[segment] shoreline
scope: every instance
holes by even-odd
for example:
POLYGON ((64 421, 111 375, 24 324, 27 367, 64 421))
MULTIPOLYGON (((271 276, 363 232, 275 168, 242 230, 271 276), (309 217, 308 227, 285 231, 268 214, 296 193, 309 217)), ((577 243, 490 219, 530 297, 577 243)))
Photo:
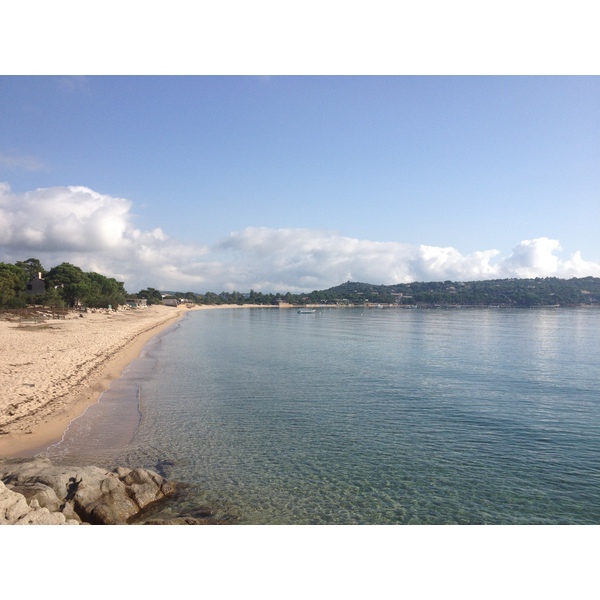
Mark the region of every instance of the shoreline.
POLYGON ((31 457, 60 441, 71 423, 97 402, 113 381, 120 378, 127 367, 140 356, 143 349, 150 340, 192 311, 234 308, 265 308, 261 305, 195 305, 189 308, 183 304, 177 307, 159 305, 110 313, 103 311, 88 313, 80 320, 78 313, 71 313, 66 320, 48 321, 34 325, 24 325, 14 322, 0 321, 0 458, 24 458, 31 457))
POLYGON ((97 313, 80 320, 76 316, 61 322, 49 322, 29 327, 20 327, 12 323, 0 322, 7 339, 0 341, 0 381, 1 386, 0 403, 3 433, 0 437, 0 457, 30 457, 60 440, 71 422, 83 414, 87 408, 97 402, 112 381, 119 378, 130 363, 139 357, 145 345, 154 337, 196 308, 155 306, 147 309, 114 314, 97 313), (43 400, 26 398, 27 386, 33 388, 42 387, 43 400), (59 353, 73 355, 66 365, 59 353), (95 338, 95 343, 86 345, 90 338, 95 338), (16 413, 16 418, 11 420, 11 413, 16 413), (33 347, 36 342, 42 342, 37 348, 33 347), (36 381, 25 384, 24 379, 36 381), (27 342, 33 342, 29 348, 27 342))

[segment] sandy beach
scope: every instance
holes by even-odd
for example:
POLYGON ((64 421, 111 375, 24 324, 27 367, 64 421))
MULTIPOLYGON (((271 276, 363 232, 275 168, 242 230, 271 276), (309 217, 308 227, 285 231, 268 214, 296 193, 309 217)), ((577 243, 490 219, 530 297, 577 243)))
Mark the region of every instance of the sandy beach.
POLYGON ((100 311, 84 313, 83 317, 71 312, 65 319, 50 319, 37 323, 0 320, 0 456, 24 455, 59 439, 70 422, 96 401, 112 380, 120 376, 126 366, 137 357, 148 340, 192 309, 184 307, 151 306, 145 309, 136 309, 113 312, 100 311))

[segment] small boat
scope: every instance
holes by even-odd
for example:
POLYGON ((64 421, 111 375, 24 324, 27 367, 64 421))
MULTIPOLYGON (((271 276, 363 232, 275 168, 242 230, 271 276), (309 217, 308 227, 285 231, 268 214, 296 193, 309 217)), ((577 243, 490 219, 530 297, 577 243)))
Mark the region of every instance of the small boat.
POLYGON ((299 315, 300 314, 312 314, 316 313, 316 309, 301 309, 297 311, 299 315))

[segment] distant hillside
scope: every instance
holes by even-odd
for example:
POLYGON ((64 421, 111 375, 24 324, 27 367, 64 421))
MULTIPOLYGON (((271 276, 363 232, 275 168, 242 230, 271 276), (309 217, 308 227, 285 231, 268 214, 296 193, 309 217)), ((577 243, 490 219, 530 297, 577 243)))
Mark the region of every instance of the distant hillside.
POLYGON ((411 305, 462 305, 485 306, 495 305, 519 307, 544 306, 558 305, 563 306, 600 304, 600 278, 591 277, 566 279, 551 278, 489 280, 468 282, 416 282, 408 284, 378 285, 350 281, 326 290, 313 292, 307 295, 310 302, 371 303, 411 305))
POLYGON ((551 278, 508 279, 466 282, 414 282, 409 284, 379 285, 350 281, 328 289, 299 294, 263 293, 252 290, 248 293, 228 292, 199 294, 191 292, 171 292, 175 297, 202 304, 252 304, 275 305, 281 302, 292 304, 320 303, 361 305, 367 303, 407 306, 431 307, 440 306, 497 306, 514 307, 600 305, 600 278, 589 277, 566 279, 551 278))

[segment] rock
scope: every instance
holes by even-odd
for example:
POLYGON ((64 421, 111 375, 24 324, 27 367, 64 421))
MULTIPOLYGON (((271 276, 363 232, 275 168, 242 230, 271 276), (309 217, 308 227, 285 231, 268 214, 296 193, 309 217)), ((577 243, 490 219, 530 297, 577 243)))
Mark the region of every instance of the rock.
POLYGON ((153 519, 147 520, 140 524, 147 525, 203 525, 208 524, 207 520, 198 519, 193 517, 176 517, 168 519, 153 519))
POLYGON ((62 512, 51 512, 48 508, 40 507, 39 501, 34 498, 29 505, 26 498, 21 494, 7 488, 4 483, 0 481, 0 524, 14 524, 18 525, 31 524, 54 525, 75 524, 79 524, 78 521, 66 518, 62 512))
POLYGON ((36 482, 29 485, 17 486, 11 486, 12 491, 22 494, 30 505, 35 499, 41 507, 49 508, 47 509, 51 512, 57 512, 61 510, 62 502, 52 488, 42 483, 36 482))
MULTIPOLYGON (((116 474, 108 472, 98 473, 86 473, 78 471, 72 482, 74 492, 72 496, 74 509, 79 514, 83 520, 92 524, 125 524, 132 517, 140 512, 144 505, 139 505, 131 498, 125 485, 116 474)), ((161 499, 155 496, 154 500, 161 499)))
POLYGON ((158 519, 160 518, 144 520, 138 524, 144 525, 224 525, 231 524, 231 520, 223 519, 218 520, 210 518, 198 518, 190 516, 186 516, 184 517, 176 517, 165 519, 158 519))
POLYGON ((92 524, 125 524, 152 504, 172 494, 175 490, 175 486, 156 473, 145 469, 134 469, 118 468, 112 471, 93 466, 80 467, 70 466, 54 466, 48 459, 42 458, 32 459, 10 459, 0 460, 0 477, 8 491, 18 494, 23 500, 16 503, 12 510, 27 512, 35 504, 38 510, 53 514, 55 510, 66 520, 79 521, 92 524))
POLYGON ((129 492, 132 498, 139 506, 144 507, 155 501, 157 490, 161 493, 163 497, 170 495, 175 492, 175 487, 161 476, 151 471, 143 469, 134 469, 120 480, 129 487, 129 492))

